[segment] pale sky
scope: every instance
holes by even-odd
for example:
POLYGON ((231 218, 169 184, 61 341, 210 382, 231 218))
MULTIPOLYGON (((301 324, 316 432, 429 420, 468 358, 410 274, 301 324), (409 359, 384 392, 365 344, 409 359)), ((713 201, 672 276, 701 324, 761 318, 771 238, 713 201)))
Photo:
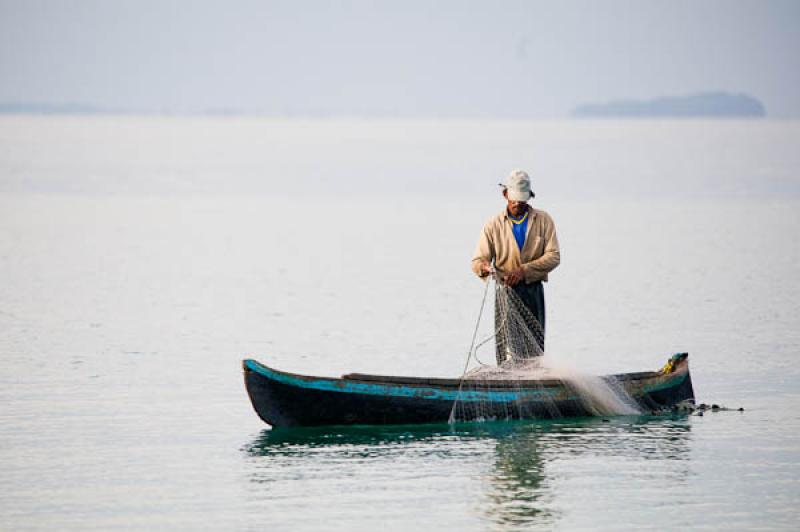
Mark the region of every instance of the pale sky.
POLYGON ((120 0, 112 1, 0 0, 0 102, 79 102, 112 109, 183 112, 228 108, 272 114, 563 117, 578 103, 625 98, 648 98, 710 90, 746 92, 762 100, 770 117, 800 117, 800 2, 792 0, 552 1, 470 2, 466 1, 318 2, 120 0))

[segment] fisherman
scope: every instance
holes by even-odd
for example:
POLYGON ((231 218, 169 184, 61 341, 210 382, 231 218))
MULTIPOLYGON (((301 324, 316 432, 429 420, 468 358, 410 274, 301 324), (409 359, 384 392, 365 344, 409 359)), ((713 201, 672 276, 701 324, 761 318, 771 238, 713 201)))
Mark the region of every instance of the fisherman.
MULTIPOLYGON (((501 186, 507 204, 501 213, 489 220, 481 231, 476 251, 472 263, 472 271, 481 278, 485 278, 494 272, 499 283, 513 291, 526 307, 520 314, 528 316, 531 323, 526 324, 534 334, 541 354, 544 350, 545 306, 542 282, 548 281, 548 274, 560 264, 560 251, 553 220, 546 212, 531 207, 527 202, 536 196, 531 189, 530 177, 523 170, 513 170, 501 186)), ((501 364, 510 356, 501 349, 501 339, 498 333, 497 344, 497 364, 501 364)), ((502 306, 496 304, 495 322, 497 327, 505 317, 499 316, 497 310, 502 306)))

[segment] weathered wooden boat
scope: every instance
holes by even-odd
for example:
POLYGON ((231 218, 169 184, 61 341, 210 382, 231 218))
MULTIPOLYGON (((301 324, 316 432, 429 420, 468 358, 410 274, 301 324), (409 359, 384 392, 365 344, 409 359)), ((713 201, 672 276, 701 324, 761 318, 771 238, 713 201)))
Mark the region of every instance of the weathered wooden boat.
MULTIPOLYGON (((337 378, 306 376, 275 370, 251 359, 243 360, 245 383, 252 405, 261 419, 274 427, 334 425, 368 425, 440 423, 449 421, 455 403, 458 422, 485 419, 547 419, 557 417, 576 417, 593 415, 593 411, 569 383, 553 379, 529 380, 472 380, 402 377, 350 374, 337 378)), ((644 412, 665 411, 694 398, 687 353, 680 353, 671 357, 661 371, 620 374, 603 377, 622 386, 644 412)))

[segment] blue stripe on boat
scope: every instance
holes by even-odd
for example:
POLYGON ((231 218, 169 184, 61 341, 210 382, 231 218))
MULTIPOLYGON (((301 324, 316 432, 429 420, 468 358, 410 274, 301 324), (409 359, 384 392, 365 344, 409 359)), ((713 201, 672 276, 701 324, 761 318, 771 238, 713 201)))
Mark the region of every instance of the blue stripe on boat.
MULTIPOLYGON (((247 368, 271 380, 288 385, 302 388, 341 393, 347 393, 399 397, 412 397, 436 400, 480 402, 511 402, 525 400, 546 400, 550 399, 563 388, 532 390, 508 391, 446 390, 439 388, 415 386, 410 386, 399 384, 383 384, 359 382, 338 379, 307 377, 301 378, 273 370, 251 359, 244 361, 247 368)), ((677 385, 673 379, 669 379, 660 385, 646 387, 644 392, 651 392, 677 385)), ((687 375, 683 374, 680 380, 684 380, 687 375)), ((578 397, 569 397, 569 401, 578 397)))

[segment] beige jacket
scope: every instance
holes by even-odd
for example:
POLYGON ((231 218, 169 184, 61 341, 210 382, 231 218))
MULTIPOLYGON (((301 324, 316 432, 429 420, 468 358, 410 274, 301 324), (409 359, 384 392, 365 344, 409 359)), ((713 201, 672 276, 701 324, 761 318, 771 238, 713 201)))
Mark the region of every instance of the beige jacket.
POLYGON ((480 277, 480 268, 482 262, 493 263, 501 278, 504 274, 522 266, 525 273, 525 282, 547 281, 549 272, 560 264, 560 252, 553 219, 545 212, 528 206, 529 217, 525 242, 521 251, 513 235, 512 226, 505 207, 501 213, 488 221, 481 232, 472 263, 472 271, 480 277))

